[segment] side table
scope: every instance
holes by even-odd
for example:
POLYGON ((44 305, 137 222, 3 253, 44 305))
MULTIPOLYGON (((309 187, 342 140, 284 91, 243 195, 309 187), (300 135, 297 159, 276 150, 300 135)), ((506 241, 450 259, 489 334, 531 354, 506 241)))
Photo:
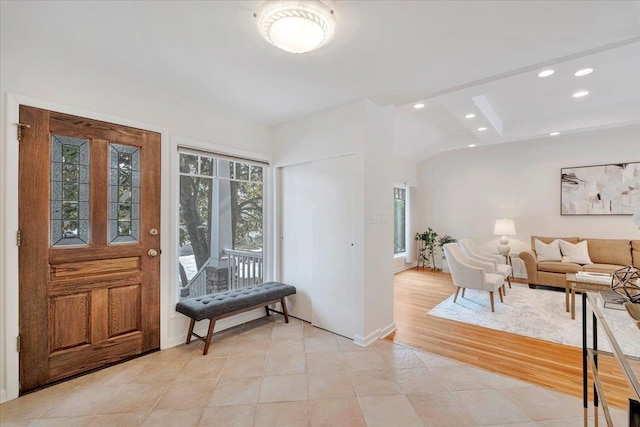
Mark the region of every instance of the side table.
POLYGON ((566 273, 565 297, 566 303, 566 311, 571 313, 571 319, 575 320, 575 295, 576 291, 581 291, 582 293, 589 292, 594 292, 607 291, 611 289, 610 284, 605 284, 583 281, 579 279, 575 273, 566 273), (569 302, 569 296, 570 298, 570 305, 569 302))

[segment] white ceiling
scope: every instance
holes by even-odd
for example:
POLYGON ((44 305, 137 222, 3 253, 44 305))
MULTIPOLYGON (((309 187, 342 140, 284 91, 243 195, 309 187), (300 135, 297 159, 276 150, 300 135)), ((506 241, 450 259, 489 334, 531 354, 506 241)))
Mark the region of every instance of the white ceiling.
POLYGON ((640 1, 395 1, 337 0, 330 3, 335 9, 339 32, 330 46, 301 56, 280 51, 260 38, 252 15, 262 1, 242 1, 2 2, 3 61, 10 57, 10 49, 29 49, 51 67, 58 62, 77 64, 83 72, 109 73, 242 118, 266 124, 277 124, 364 97, 382 105, 396 105, 396 147, 398 155, 418 161, 443 150, 542 137, 553 131, 568 133, 640 122, 640 1), (596 70, 590 75, 578 79, 572 73, 588 65, 596 70), (557 70, 553 76, 541 80, 536 74, 547 66, 557 70), (584 88, 591 92, 585 99, 572 99, 571 93, 584 88), (414 111, 412 104, 422 100, 427 107, 414 111), (468 111, 478 114, 474 120, 463 119, 468 111), (484 133, 475 130, 482 125, 488 128, 484 133))

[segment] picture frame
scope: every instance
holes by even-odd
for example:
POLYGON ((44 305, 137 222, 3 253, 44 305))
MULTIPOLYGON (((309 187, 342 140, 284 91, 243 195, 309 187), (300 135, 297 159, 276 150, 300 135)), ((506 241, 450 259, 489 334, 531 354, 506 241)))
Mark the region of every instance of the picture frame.
POLYGON ((640 207, 640 162, 628 162, 589 166, 561 168, 561 216, 600 215, 633 215, 640 207))

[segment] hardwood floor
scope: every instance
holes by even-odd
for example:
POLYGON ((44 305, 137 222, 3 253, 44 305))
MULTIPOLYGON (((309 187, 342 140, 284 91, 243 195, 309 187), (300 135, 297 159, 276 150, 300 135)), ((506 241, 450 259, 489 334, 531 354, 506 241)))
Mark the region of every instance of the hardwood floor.
MULTIPOLYGON (((412 269, 396 274, 394 282, 395 290, 395 321, 398 329, 386 339, 459 361, 473 366, 519 379, 538 385, 576 396, 582 396, 582 349, 439 318, 427 315, 428 311, 456 291, 449 274, 412 269)), ((601 356, 599 365, 607 399, 610 405, 626 409, 631 392, 623 378, 617 362, 612 356, 601 356)), ((636 373, 640 374, 640 361, 634 361, 632 365, 636 373)), ((564 298, 564 294, 558 293, 558 298, 564 298)), ((513 286, 526 286, 521 283, 513 286)))

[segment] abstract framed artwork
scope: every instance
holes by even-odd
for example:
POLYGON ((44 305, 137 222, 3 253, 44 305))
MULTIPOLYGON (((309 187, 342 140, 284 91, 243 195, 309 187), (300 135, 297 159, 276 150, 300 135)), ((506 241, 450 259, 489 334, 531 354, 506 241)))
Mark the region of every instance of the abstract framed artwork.
POLYGON ((640 207, 640 161, 630 163, 623 163, 565 168, 561 168, 561 215, 632 215, 640 207))

